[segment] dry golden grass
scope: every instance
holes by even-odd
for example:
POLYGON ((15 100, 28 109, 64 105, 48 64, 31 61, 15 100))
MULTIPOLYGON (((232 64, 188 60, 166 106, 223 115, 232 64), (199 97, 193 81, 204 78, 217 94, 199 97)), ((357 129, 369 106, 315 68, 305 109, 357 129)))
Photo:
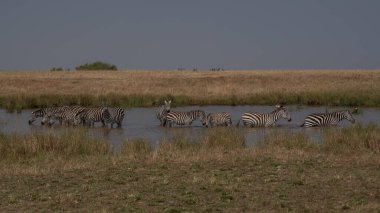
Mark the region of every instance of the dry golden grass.
POLYGON ((380 161, 379 127, 371 125, 367 126, 356 125, 337 131, 327 131, 326 144, 315 144, 300 134, 273 135, 256 147, 243 147, 241 133, 238 128, 212 128, 207 135, 195 144, 184 137, 176 137, 160 145, 157 150, 152 150, 145 140, 126 141, 120 154, 108 152, 98 152, 104 148, 99 142, 92 146, 84 145, 96 141, 87 141, 81 131, 71 130, 80 146, 75 146, 70 142, 72 137, 65 136, 57 138, 59 144, 74 148, 75 153, 81 153, 83 149, 89 151, 81 155, 69 155, 65 150, 52 145, 53 141, 48 137, 14 137, 7 135, 0 135, 0 145, 5 151, 36 147, 36 156, 29 155, 30 151, 18 153, 18 160, 12 155, 5 160, 0 158, 0 209, 5 212, 20 211, 43 211, 55 212, 59 211, 92 212, 100 211, 109 212, 273 212, 341 212, 346 210, 354 212, 378 212, 380 208, 380 187, 378 170, 380 161), (11 143, 22 143, 17 146, 2 146, 7 141, 11 143), (30 145, 22 142, 35 141, 30 145))
POLYGON ((223 71, 219 72, 203 71, 198 72, 190 71, 116 71, 46 72, 0 72, 0 83, 2 87, 0 94, 0 106, 10 111, 45 106, 53 106, 77 104, 87 106, 100 106, 105 105, 123 107, 143 107, 156 106, 162 103, 163 99, 172 99, 173 106, 194 105, 269 105, 281 103, 285 104, 318 105, 380 107, 380 70, 288 70, 286 71, 223 71))
POLYGON ((247 96, 258 93, 275 92, 313 92, 337 90, 342 91, 350 90, 355 91, 380 91, 380 70, 375 70, 371 71, 367 70, 311 70, 301 71, 233 71, 213 72, 209 71, 205 72, 181 71, 124 71, 112 72, 106 71, 59 72, 0 72, 0 82, 2 86, 0 96, 25 94, 30 95, 53 94, 84 94, 99 95, 111 93, 115 93, 126 95, 134 94, 145 95, 159 95, 164 94, 183 95, 200 98, 211 96, 229 96, 233 95, 242 96, 247 96))

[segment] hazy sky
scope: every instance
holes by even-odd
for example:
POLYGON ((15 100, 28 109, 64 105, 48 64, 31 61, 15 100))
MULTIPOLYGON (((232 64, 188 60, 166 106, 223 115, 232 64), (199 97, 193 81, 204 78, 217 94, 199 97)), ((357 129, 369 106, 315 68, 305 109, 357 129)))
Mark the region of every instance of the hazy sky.
POLYGON ((139 0, 132 1, 123 0, 28 0, 0 0, 0 70, 36 69, 49 69, 53 67, 72 68, 80 64, 100 60, 114 64, 120 68, 137 69, 175 69, 180 67, 206 69, 213 67, 223 67, 227 69, 293 69, 316 68, 380 68, 380 1, 374 0, 248 0, 139 0))

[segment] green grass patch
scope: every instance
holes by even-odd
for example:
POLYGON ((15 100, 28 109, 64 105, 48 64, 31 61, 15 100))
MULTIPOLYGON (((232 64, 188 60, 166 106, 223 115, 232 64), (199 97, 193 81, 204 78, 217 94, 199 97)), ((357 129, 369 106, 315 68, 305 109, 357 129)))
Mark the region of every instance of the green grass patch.
POLYGON ((370 92, 343 91, 330 91, 328 92, 321 92, 317 93, 313 92, 289 93, 276 92, 264 93, 241 97, 235 95, 219 97, 198 98, 182 95, 140 95, 136 94, 130 95, 122 95, 115 93, 111 93, 103 95, 91 95, 87 94, 71 95, 24 95, 6 96, 0 97, 0 107, 12 111, 18 111, 24 109, 52 106, 74 105, 91 106, 114 106, 127 108, 128 107, 153 107, 162 104, 163 100, 171 99, 174 107, 192 105, 274 105, 280 103, 291 105, 312 105, 347 106, 380 107, 380 93, 370 92))

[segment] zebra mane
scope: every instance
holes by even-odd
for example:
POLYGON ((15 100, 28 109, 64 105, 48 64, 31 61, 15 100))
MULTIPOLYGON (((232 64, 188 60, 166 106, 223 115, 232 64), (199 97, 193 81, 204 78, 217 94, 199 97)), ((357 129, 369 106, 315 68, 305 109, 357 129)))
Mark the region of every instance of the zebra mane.
POLYGON ((200 114, 206 116, 206 115, 205 111, 201 110, 192 110, 192 112, 195 112, 200 114))
POLYGON ((273 114, 282 110, 286 111, 284 110, 286 110, 285 107, 284 107, 281 105, 276 105, 276 108, 269 114, 273 114))
POLYGON ((340 110, 338 111, 337 111, 329 113, 327 114, 338 114, 347 113, 347 111, 350 115, 352 113, 348 110, 340 110))

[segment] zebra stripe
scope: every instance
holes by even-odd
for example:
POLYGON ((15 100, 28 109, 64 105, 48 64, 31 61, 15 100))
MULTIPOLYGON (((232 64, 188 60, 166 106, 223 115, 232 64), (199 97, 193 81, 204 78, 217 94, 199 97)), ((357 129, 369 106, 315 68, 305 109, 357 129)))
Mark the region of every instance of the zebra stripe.
POLYGON ((341 120, 346 119, 352 123, 356 122, 349 110, 342 110, 344 111, 339 111, 327 114, 316 114, 308 115, 305 119, 304 123, 300 126, 303 127, 307 127, 326 126, 336 126, 341 120))
POLYGON ((289 114, 284 107, 280 106, 276 106, 276 108, 273 112, 265 114, 263 114, 252 112, 248 112, 243 114, 237 124, 237 127, 242 119, 244 126, 257 127, 264 127, 275 126, 276 121, 280 118, 282 118, 287 119, 290 123, 291 119, 291 118, 289 114))
POLYGON ((55 120, 58 120, 61 125, 65 124, 69 126, 70 124, 75 125, 79 125, 82 121, 81 114, 87 109, 81 106, 66 106, 64 107, 63 107, 57 111, 48 113, 44 118, 48 118, 49 122, 49 125, 53 125, 55 120))
POLYGON ((168 101, 164 100, 164 104, 159 106, 156 112, 156 116, 158 120, 159 118, 160 124, 161 126, 165 126, 166 121, 166 117, 167 113, 171 112, 170 111, 170 108, 171 100, 168 101))
POLYGON ((41 117, 43 118, 41 122, 42 126, 47 120, 48 119, 44 117, 49 113, 54 113, 59 111, 64 107, 48 107, 46 108, 41 108, 32 112, 31 114, 32 114, 30 119, 28 121, 29 124, 32 124, 37 118, 41 117))
POLYGON ((122 126, 122 122, 124 118, 125 114, 124 109, 120 108, 108 108, 109 114, 110 114, 110 118, 105 120, 107 122, 105 123, 110 123, 110 127, 113 128, 113 124, 117 124, 118 129, 119 128, 122 126))
POLYGON ((86 124, 93 127, 96 121, 97 122, 101 122, 103 127, 104 125, 105 127, 105 122, 106 120, 110 121, 111 120, 111 116, 107 108, 102 107, 99 107, 95 108, 86 108, 80 116, 85 120, 85 124, 86 124))
POLYGON ((211 127, 216 126, 231 126, 232 124, 232 122, 230 114, 225 112, 221 112, 219 113, 210 113, 208 114, 206 119, 207 123, 206 122, 206 127, 211 126, 211 127))
POLYGON ((200 110, 191 110, 193 111, 185 112, 169 112, 166 117, 166 126, 167 124, 170 128, 173 124, 182 125, 187 125, 191 126, 192 122, 197 119, 198 119, 203 123, 201 124, 206 125, 206 115, 204 111, 200 110))

